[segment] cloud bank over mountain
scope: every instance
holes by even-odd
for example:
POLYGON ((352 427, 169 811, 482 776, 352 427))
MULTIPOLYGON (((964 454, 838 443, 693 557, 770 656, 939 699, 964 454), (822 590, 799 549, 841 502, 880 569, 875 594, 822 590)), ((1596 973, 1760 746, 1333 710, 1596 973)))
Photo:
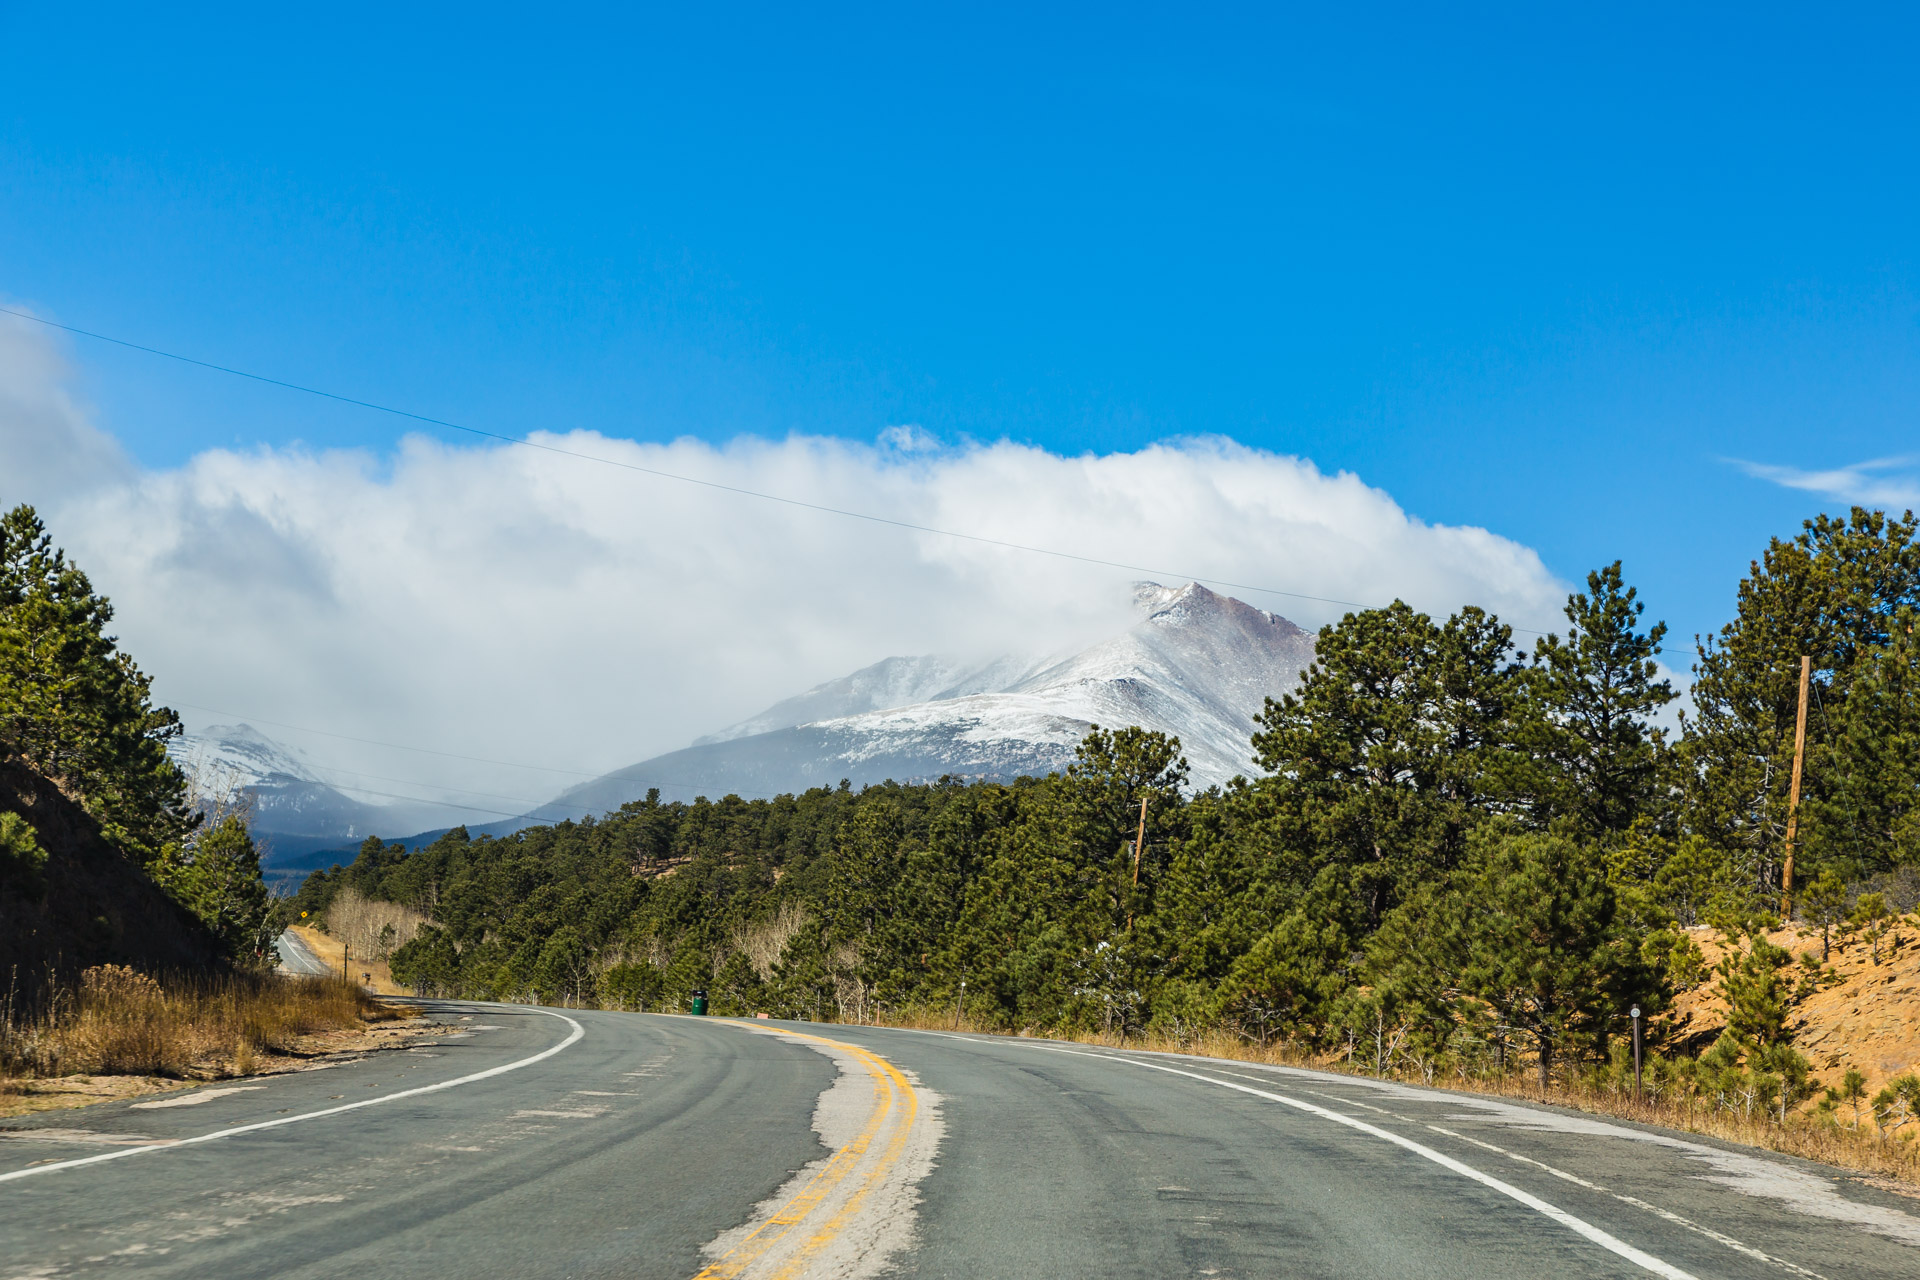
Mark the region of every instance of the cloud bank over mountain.
MULTIPOLYGON (((388 793, 454 784, 487 810, 542 800, 573 779, 686 745, 782 698, 893 654, 1064 650, 1128 626, 1134 569, 1109 568, 785 505, 531 448, 407 436, 388 454, 279 448, 206 451, 174 470, 137 469, 70 391, 69 354, 21 321, 0 321, 0 503, 31 502, 117 606, 116 631, 192 724, 245 718, 388 793), (307 737, 273 725, 307 726, 343 737, 307 737), (544 765, 546 772, 494 766, 484 760, 544 765), (442 755, 389 750, 376 742, 427 748, 442 755)), ((1344 612, 1340 606, 1223 585, 1248 584, 1371 604, 1400 597, 1438 614, 1472 601, 1523 625, 1550 625, 1566 592, 1529 548, 1479 528, 1426 524, 1356 476, 1215 437, 1168 440, 1128 453, 1063 456, 1016 442, 937 441, 916 429, 888 428, 871 444, 824 436, 645 443, 580 432, 529 437, 559 450, 892 519, 1142 567, 1165 579, 1198 578, 1311 628, 1344 612)))

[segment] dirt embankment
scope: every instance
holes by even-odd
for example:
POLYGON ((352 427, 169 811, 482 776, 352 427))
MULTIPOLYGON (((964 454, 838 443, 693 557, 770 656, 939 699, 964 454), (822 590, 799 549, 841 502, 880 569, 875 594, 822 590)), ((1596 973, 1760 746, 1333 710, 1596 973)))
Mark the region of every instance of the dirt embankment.
MULTIPOLYGON (((1899 919, 1879 942, 1877 962, 1867 938, 1834 934, 1828 963, 1814 990, 1795 1000, 1788 1021, 1796 1047, 1809 1059, 1823 1084, 1837 1085, 1847 1067, 1856 1067, 1867 1077, 1869 1098, 1891 1077, 1920 1068, 1920 922, 1911 917, 1899 919)), ((1678 1032, 1695 1046, 1708 1045, 1726 1023, 1726 1010, 1710 979, 1676 999, 1675 1016, 1678 1032)), ((1768 940, 1800 956, 1809 952, 1817 959, 1821 953, 1820 930, 1797 925, 1769 933, 1768 940)), ((1689 934, 1712 965, 1725 953, 1723 943, 1710 930, 1698 929, 1689 934)), ((1798 962, 1785 971, 1796 985, 1808 970, 1798 962)))

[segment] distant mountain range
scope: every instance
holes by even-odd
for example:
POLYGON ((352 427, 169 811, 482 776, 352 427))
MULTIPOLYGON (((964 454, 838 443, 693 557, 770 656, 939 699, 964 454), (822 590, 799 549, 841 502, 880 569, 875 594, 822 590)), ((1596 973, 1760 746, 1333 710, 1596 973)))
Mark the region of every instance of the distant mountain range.
POLYGON ((1192 766, 1192 782, 1201 788, 1251 771, 1250 738, 1265 697, 1289 690, 1312 659, 1315 638, 1285 619, 1194 584, 1173 589, 1146 582, 1135 589, 1141 620, 1123 634, 1078 652, 1039 658, 1011 656, 972 666, 936 656, 894 657, 808 691, 679 751, 657 756, 570 789, 540 812, 600 813, 642 796, 652 786, 672 795, 774 794, 849 781, 856 786, 887 780, 928 781, 947 775, 971 779, 1002 779, 1063 769, 1090 728, 1135 725, 1177 735, 1192 766))
POLYGON ((196 805, 217 810, 244 804, 269 866, 296 867, 330 865, 336 858, 329 856, 374 834, 389 838, 433 828, 444 829, 470 816, 467 811, 426 801, 375 803, 355 799, 321 777, 317 768, 300 753, 244 724, 211 727, 197 734, 181 735, 169 744, 169 753, 188 775, 196 805))
MULTIPOLYGON (((575 787, 518 819, 467 826, 478 834, 603 813, 658 788, 666 798, 772 795, 849 782, 856 787, 887 780, 1006 779, 1063 769, 1090 728, 1137 725, 1179 736, 1197 788, 1251 772, 1250 737, 1265 698, 1290 690, 1313 657, 1314 637, 1289 621, 1193 583, 1174 588, 1144 582, 1135 588, 1139 620, 1124 633, 1077 652, 966 663, 932 655, 892 657, 798 695, 677 751, 653 757, 575 787)), ((252 799, 255 829, 271 847, 270 864, 287 869, 326 864, 370 833, 416 844, 473 814, 432 802, 370 803, 349 797, 300 756, 246 725, 216 727, 175 741, 173 751, 204 793, 243 793, 252 799)))

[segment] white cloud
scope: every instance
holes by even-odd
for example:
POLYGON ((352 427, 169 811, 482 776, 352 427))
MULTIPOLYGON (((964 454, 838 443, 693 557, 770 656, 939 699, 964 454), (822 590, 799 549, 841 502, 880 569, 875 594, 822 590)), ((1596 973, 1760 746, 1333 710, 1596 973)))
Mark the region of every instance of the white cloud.
POLYGON ((916 424, 905 424, 888 427, 880 432, 877 441, 882 447, 903 453, 925 453, 939 451, 942 446, 939 438, 916 424))
POLYGON ((58 348, 27 321, 0 315, 0 441, 0 496, 68 493, 127 480, 132 468, 117 443, 91 423, 88 411, 69 391, 70 367, 58 348))
MULTIPOLYGON (((0 389, 0 502, 36 501, 58 538, 115 600, 119 633, 170 702, 444 752, 597 771, 672 749, 819 682, 895 653, 1044 650, 1126 626, 1129 582, 1143 575, 786 506, 533 449, 406 438, 390 457, 294 449, 210 450, 176 470, 136 472, 61 391, 65 371, 39 336, 5 330, 0 389)), ((1473 601, 1521 624, 1557 620, 1565 591, 1530 549, 1481 529, 1427 525, 1357 478, 1215 437, 1164 442, 1127 454, 1064 456, 1010 442, 931 447, 918 431, 891 431, 873 446, 822 437, 644 444, 583 433, 537 437, 554 448, 910 522, 1193 576, 1374 604, 1399 596, 1438 614, 1473 601)), ((343 768, 542 800, 571 780, 292 734, 260 726, 343 768)), ((1311 626, 1339 615, 1340 607, 1238 591, 1232 593, 1311 626)))
POLYGON ((1920 458, 1905 456, 1871 460, 1826 470, 1811 470, 1736 460, 1730 460, 1748 475, 1786 487, 1815 493, 1868 507, 1899 510, 1920 506, 1920 458))

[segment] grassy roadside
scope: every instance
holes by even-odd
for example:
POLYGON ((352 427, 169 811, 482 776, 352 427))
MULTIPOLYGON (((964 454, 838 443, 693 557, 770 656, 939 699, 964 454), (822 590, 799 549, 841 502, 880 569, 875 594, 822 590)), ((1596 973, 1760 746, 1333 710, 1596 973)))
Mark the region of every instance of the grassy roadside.
POLYGON ((118 965, 87 969, 75 985, 46 992, 30 1012, 19 1012, 11 999, 0 1011, 0 1115, 78 1105, 201 1081, 290 1069, 319 1054, 359 1047, 379 1026, 408 1018, 413 1011, 381 1001, 339 977, 290 978, 270 973, 158 979, 118 965))
MULTIPOLYGON (((1716 1107, 1696 1098, 1632 1098, 1631 1093, 1558 1084, 1543 1093, 1529 1076, 1484 1077, 1435 1075, 1431 1080, 1397 1075, 1374 1076, 1335 1057, 1308 1054, 1281 1043, 1262 1047, 1225 1031, 1202 1031, 1182 1040, 1160 1035, 1132 1036, 1123 1041, 1112 1035, 1047 1033, 1041 1037, 1091 1045, 1304 1068, 1371 1079, 1383 1079, 1516 1102, 1544 1104, 1769 1150, 1856 1171, 1890 1190, 1920 1198, 1920 1142, 1881 1137, 1863 1106, 1858 1119, 1843 1109, 1835 1119, 1808 1112, 1790 1113, 1786 1123, 1716 1107)), ((876 1024, 901 1028, 1006 1035, 1006 1031, 955 1020, 951 1012, 943 1017, 891 1016, 876 1024)))

